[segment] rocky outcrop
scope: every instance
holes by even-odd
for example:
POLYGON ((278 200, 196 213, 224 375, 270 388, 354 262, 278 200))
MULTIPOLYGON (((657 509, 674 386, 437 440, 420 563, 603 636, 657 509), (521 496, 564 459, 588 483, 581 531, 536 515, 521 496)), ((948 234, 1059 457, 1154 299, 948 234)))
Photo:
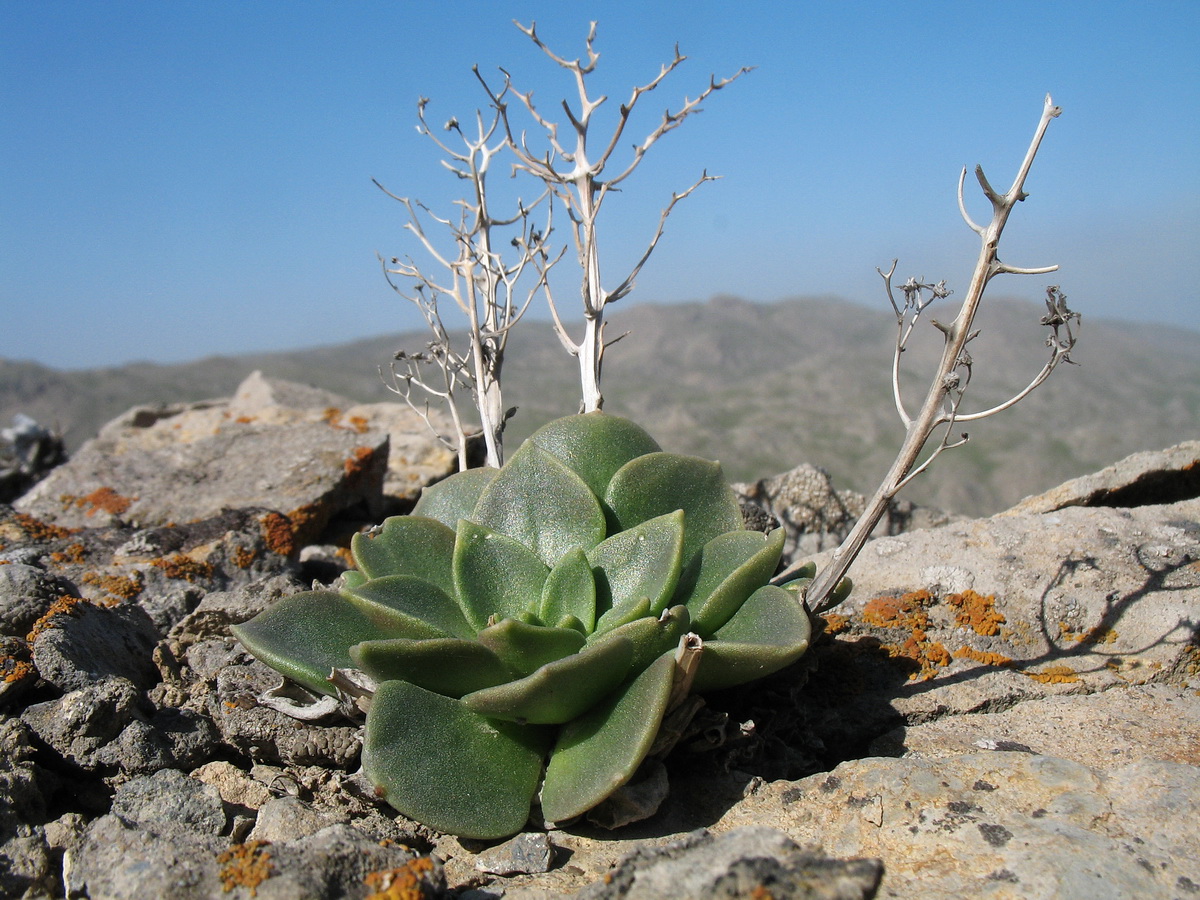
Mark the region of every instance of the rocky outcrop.
MULTIPOLYGON (((1189 485, 1187 448, 1165 451, 1156 494, 1154 465, 1126 461, 1095 482, 992 518, 889 532, 869 544, 851 572, 857 587, 845 606, 824 617, 819 640, 799 664, 760 683, 714 695, 667 764, 672 792, 655 817, 610 833, 585 823, 489 846, 431 832, 381 804, 359 773, 360 724, 335 715, 316 723, 281 713, 279 677, 243 652, 227 630, 300 587, 305 555, 320 541, 335 561, 338 523, 387 505, 385 484, 417 484, 436 476, 432 445, 413 444, 398 463, 400 412, 348 407, 305 388, 251 378, 232 401, 129 414, 0 517, 0 893, 15 897, 459 897, 471 900, 666 897, 1187 897, 1200 895, 1195 808, 1200 801, 1200 501, 1189 485), (356 476, 346 464, 361 445, 367 464, 356 476), (234 473, 227 456, 237 451, 254 474, 234 473)), ((849 507, 819 486, 805 495, 820 530, 849 507)))

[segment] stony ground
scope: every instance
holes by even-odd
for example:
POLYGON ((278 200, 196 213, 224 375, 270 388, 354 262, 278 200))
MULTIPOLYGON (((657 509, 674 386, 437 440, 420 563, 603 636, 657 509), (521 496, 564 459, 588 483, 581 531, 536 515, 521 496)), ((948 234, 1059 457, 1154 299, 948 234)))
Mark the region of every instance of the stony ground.
MULTIPOLYGON (((0 517, 0 896, 105 898, 548 897, 1058 897, 1199 897, 1200 698, 1200 446, 1191 444, 1136 458, 1032 500, 1004 515, 883 536, 870 543, 852 572, 857 588, 800 664, 766 681, 709 697, 692 733, 664 763, 672 793, 655 816, 611 833, 586 823, 558 831, 532 830, 500 846, 461 841, 396 816, 357 774, 361 730, 353 721, 298 722, 261 701, 279 679, 243 652, 227 630, 314 578, 328 579, 344 566, 344 538, 362 524, 403 509, 422 484, 453 464, 413 417, 386 403, 353 409, 333 395, 251 377, 231 401, 128 413, 0 517)), ((772 509, 796 522, 812 522, 827 491, 808 508, 772 509)), ((798 546, 820 546, 820 534, 794 535, 798 546)))

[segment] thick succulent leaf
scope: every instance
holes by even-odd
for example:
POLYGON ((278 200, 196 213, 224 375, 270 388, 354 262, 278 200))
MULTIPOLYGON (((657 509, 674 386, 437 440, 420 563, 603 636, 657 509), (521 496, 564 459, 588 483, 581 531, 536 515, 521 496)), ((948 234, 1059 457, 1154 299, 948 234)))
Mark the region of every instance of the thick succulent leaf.
POLYGON ((590 633, 595 628, 596 610, 596 585, 590 562, 582 548, 573 548, 560 559, 551 571, 544 585, 538 612, 543 622, 559 624, 568 616, 580 623, 585 634, 590 633))
POLYGON ((483 839, 503 838, 518 832, 526 824, 548 741, 545 729, 490 721, 457 701, 401 680, 381 683, 368 713, 362 758, 365 773, 382 797, 400 813, 435 829, 464 837, 483 839))
POLYGON ((674 652, 666 652, 606 701, 563 728, 547 768, 541 795, 542 813, 548 823, 562 822, 586 812, 631 778, 649 750, 658 732, 667 704, 674 675, 674 652))
POLYGON ((361 641, 390 636, 378 621, 342 595, 331 591, 314 591, 296 594, 280 600, 251 620, 231 628, 234 635, 253 655, 282 674, 315 692, 327 694, 336 693, 326 679, 333 667, 344 668, 354 666, 348 649, 361 641))
POLYGON ((546 424, 533 433, 529 440, 563 462, 579 475, 597 497, 603 497, 614 473, 633 458, 662 450, 650 435, 630 420, 597 411, 589 413, 561 418, 546 424))
POLYGON ((459 521, 453 561, 453 571, 457 597, 465 615, 476 631, 486 628, 490 620, 497 621, 506 618, 517 618, 537 608, 549 570, 530 549, 512 538, 465 519, 459 521))
POLYGON ((625 465, 613 476, 604 498, 624 531, 642 522, 681 509, 685 515, 683 558, 685 565, 708 542, 719 535, 744 528, 741 512, 735 496, 725 480, 719 464, 695 457, 659 452, 638 457, 625 465))
POLYGON ((493 718, 540 724, 562 724, 575 718, 599 702, 626 679, 634 653, 633 643, 624 637, 616 636, 586 647, 577 653, 545 665, 525 678, 485 689, 464 696, 462 700, 469 708, 493 718))
POLYGON ((650 611, 650 602, 647 598, 633 604, 629 604, 617 609, 610 609, 598 619, 593 637, 603 636, 628 623, 644 618, 652 618, 650 611))
POLYGON ((484 489, 500 470, 490 467, 463 470, 424 488, 411 514, 435 519, 453 529, 459 519, 469 517, 484 489))
POLYGON ((472 638, 475 632, 455 600, 434 584, 413 576, 395 575, 370 580, 345 592, 348 598, 370 615, 381 617, 391 630, 404 629, 404 634, 376 635, 415 638, 452 636, 467 639, 472 638), (398 618, 403 624, 397 624, 398 618))
POLYGON ((340 587, 350 590, 359 586, 366 582, 369 579, 361 572, 354 569, 350 569, 341 573, 340 582, 335 582, 334 587, 340 587))
POLYGON ((514 454, 482 493, 470 519, 508 536, 528 547, 549 567, 557 563, 565 553, 577 546, 587 550, 601 542, 606 534, 606 521, 598 500, 582 479, 558 459, 528 441, 514 454))
POLYGON ((660 617, 645 616, 626 623, 597 639, 597 642, 621 637, 630 640, 635 649, 630 669, 634 673, 646 667, 663 653, 678 646, 680 638, 689 631, 691 622, 687 607, 676 606, 664 612, 660 617))
POLYGON ((350 647, 350 656, 357 666, 377 681, 404 680, 440 694, 455 697, 511 680, 515 675, 494 652, 476 641, 452 638, 422 640, 398 639, 365 641, 350 647))
POLYGON ((579 631, 569 628, 548 627, 533 625, 511 618, 507 618, 480 631, 477 637, 479 643, 494 653, 518 678, 527 675, 544 665, 577 652, 583 647, 585 638, 579 631))
POLYGON ((768 585, 756 591, 726 625, 715 633, 713 640, 704 642, 700 665, 693 683, 693 691, 701 692, 726 688, 757 679, 783 668, 796 660, 807 650, 811 636, 811 623, 802 605, 792 592, 780 587, 768 585))
POLYGON ((589 551, 587 555, 596 575, 597 611, 602 613, 598 627, 602 629, 615 619, 622 619, 629 610, 644 601, 649 601, 649 614, 656 616, 666 607, 676 588, 682 566, 682 553, 684 534, 684 515, 682 511, 676 511, 639 524, 628 530, 617 533, 589 551))
POLYGON ((373 535, 362 533, 353 536, 351 549, 358 568, 369 580, 392 575, 409 575, 428 581, 447 593, 453 593, 452 560, 455 537, 453 529, 434 519, 418 516, 395 516, 385 520, 380 530, 373 535))
POLYGON ((687 604, 698 634, 707 639, 728 621, 754 591, 768 582, 778 565, 784 542, 783 528, 777 528, 769 536, 756 531, 732 531, 710 540, 690 562, 680 579, 680 586, 673 602, 687 604))

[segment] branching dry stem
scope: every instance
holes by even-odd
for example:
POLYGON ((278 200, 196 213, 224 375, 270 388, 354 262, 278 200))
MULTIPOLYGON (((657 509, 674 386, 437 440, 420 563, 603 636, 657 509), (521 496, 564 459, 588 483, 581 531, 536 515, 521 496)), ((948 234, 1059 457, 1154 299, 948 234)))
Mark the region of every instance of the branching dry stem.
MULTIPOLYGON (((851 531, 807 589, 804 601, 813 616, 836 606, 833 594, 897 493, 944 451, 966 443, 966 433, 956 437, 957 425, 991 416, 1012 406, 1041 384, 1060 362, 1071 362, 1069 355, 1077 339, 1071 323, 1078 323, 1080 317, 1067 308, 1064 296, 1055 285, 1047 289, 1048 314, 1041 322, 1053 330, 1047 341, 1051 358, 1026 388, 1009 400, 990 409, 967 415, 958 410, 971 377, 973 362, 966 345, 979 333, 971 327, 988 283, 997 274, 1044 274, 1057 270, 1057 266, 1022 268, 1004 264, 997 256, 999 241, 1014 204, 1025 199, 1024 184, 1049 122, 1062 112, 1047 94, 1037 129, 1010 190, 1000 194, 990 185, 980 166, 974 170, 982 191, 992 205, 993 215, 986 227, 976 224, 967 213, 963 197, 966 168, 960 176, 958 190, 959 209, 966 224, 981 237, 981 249, 966 297, 955 318, 948 324, 932 321, 945 338, 940 361, 918 414, 910 416, 902 399, 899 380, 900 357, 920 315, 932 301, 950 295, 943 282, 936 284, 911 279, 903 286, 904 304, 897 303, 891 284, 896 262, 887 273, 879 271, 897 319, 897 338, 893 362, 892 381, 895 405, 906 430, 905 440, 893 464, 851 531), (942 438, 929 456, 918 464, 919 456, 932 435, 941 428, 942 438)), ((775 578, 779 584, 795 576, 790 570, 775 578)))

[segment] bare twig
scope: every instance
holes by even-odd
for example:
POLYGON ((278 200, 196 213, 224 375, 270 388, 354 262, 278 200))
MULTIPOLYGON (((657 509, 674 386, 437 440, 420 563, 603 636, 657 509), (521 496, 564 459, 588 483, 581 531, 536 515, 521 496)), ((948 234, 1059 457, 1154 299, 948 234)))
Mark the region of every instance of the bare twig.
MULTIPOLYGON (((1058 267, 1021 268, 1001 263, 996 250, 1014 204, 1025 199, 1024 183, 1050 121, 1062 113, 1047 94, 1034 137, 1010 189, 1002 194, 993 189, 979 166, 975 171, 980 187, 992 206, 993 214, 988 226, 977 225, 968 214, 962 197, 966 170, 960 175, 958 195, 960 211, 966 224, 981 237, 981 249, 964 303, 951 323, 932 322, 945 338, 943 352, 924 402, 915 417, 909 417, 899 392, 899 360, 918 317, 931 301, 948 296, 944 283, 933 284, 911 279, 903 286, 904 307, 895 300, 891 280, 896 264, 886 273, 880 272, 897 319, 898 331, 892 379, 897 410, 906 428, 906 437, 896 459, 850 533, 833 554, 831 562, 817 574, 805 593, 806 604, 814 616, 836 605, 836 589, 898 491, 929 466, 942 451, 965 444, 968 435, 955 436, 956 425, 990 416, 1010 407, 1042 383, 1059 362, 1066 362, 1077 338, 1071 322, 1078 324, 1079 316, 1066 308, 1065 297, 1055 285, 1047 290, 1048 315, 1041 322, 1053 330, 1047 341, 1051 357, 1029 386, 1005 403, 979 413, 963 414, 958 410, 972 373, 973 360, 965 347, 979 333, 971 327, 988 282, 998 273, 1041 274, 1053 271, 1058 267), (918 465, 918 458, 931 435, 941 428, 942 439, 929 457, 918 465)), ((780 583, 796 576, 789 570, 776 578, 780 583)))
POLYGON ((573 340, 564 324, 543 271, 542 278, 557 333, 566 350, 579 359, 584 412, 599 409, 603 403, 600 385, 604 343, 605 306, 626 296, 663 235, 667 219, 677 203, 690 195, 701 184, 715 179, 706 172, 687 190, 672 195, 643 254, 614 290, 606 291, 601 282, 601 262, 597 234, 597 217, 607 194, 631 176, 652 146, 702 108, 701 104, 715 93, 751 70, 745 67, 727 79, 710 78, 708 86, 693 99, 685 98, 679 109, 665 111, 657 125, 634 147, 628 161, 613 177, 604 177, 636 105, 686 60, 677 47, 671 60, 652 79, 634 88, 628 100, 619 106, 615 126, 597 155, 592 155, 593 116, 608 98, 590 95, 587 81, 600 59, 595 49, 596 25, 593 21, 586 39, 586 60, 565 58, 551 50, 538 36, 535 22, 527 26, 515 23, 549 59, 571 74, 576 88, 576 107, 564 100, 562 106, 573 141, 560 135, 560 126, 543 115, 534 104, 532 91, 522 93, 513 87, 506 71, 502 90, 494 91, 476 70, 476 74, 490 96, 516 159, 514 170, 535 176, 563 204, 571 223, 572 238, 581 274, 581 294, 584 316, 584 336, 573 340), (534 152, 524 135, 514 128, 504 96, 514 95, 543 132, 550 148, 543 153, 534 152))

